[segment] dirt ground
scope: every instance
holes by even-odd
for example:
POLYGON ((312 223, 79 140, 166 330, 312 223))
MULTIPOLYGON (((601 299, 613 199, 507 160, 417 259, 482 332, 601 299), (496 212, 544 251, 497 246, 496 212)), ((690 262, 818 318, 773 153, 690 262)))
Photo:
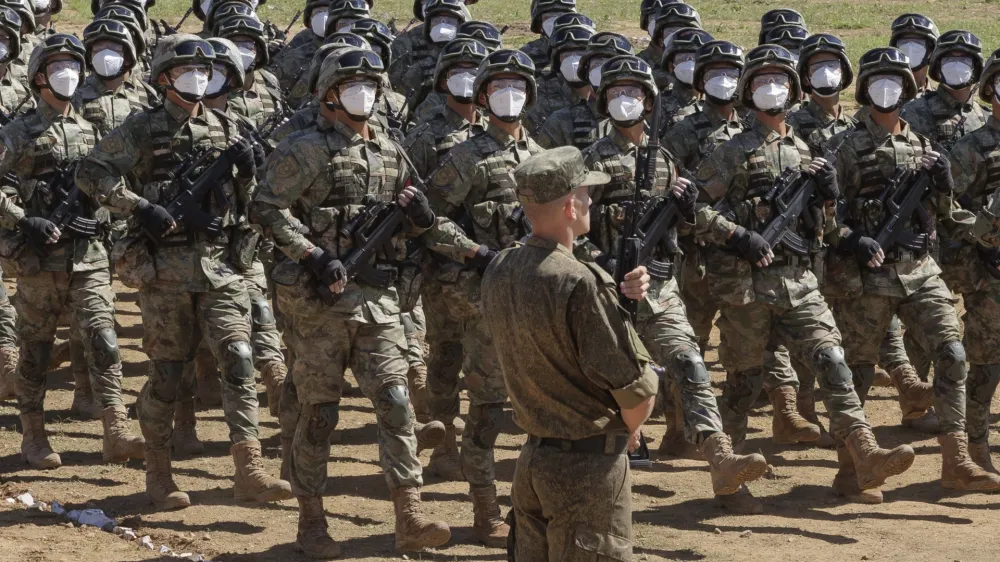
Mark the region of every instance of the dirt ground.
MULTIPOLYGON (((885 487, 886 504, 877 506, 844 505, 828 491, 836 469, 835 453, 831 450, 774 447, 770 440, 769 407, 753 415, 748 450, 761 450, 774 466, 774 477, 754 483, 751 490, 765 502, 765 515, 735 517, 714 506, 707 466, 696 461, 657 461, 651 470, 633 472, 635 560, 647 561, 837 560, 978 561, 996 560, 1000 542, 992 514, 1000 505, 996 495, 947 493, 937 484, 940 468, 939 447, 932 437, 898 427, 899 409, 889 389, 875 389, 866 410, 883 446, 911 443, 920 453, 912 469, 885 487)), ((174 462, 176 483, 191 495, 193 506, 183 511, 156 513, 145 498, 142 462, 105 466, 101 460, 101 422, 70 419, 72 385, 67 365, 50 375, 46 417, 52 445, 62 456, 64 467, 48 472, 29 470, 19 457, 20 433, 13 402, 0 404, 0 497, 28 491, 43 502, 57 499, 76 508, 92 503, 125 525, 179 552, 199 552, 219 562, 293 562, 305 559, 294 548, 297 509, 294 500, 270 505, 251 505, 234 502, 231 491, 233 469, 225 425, 219 409, 198 411, 199 433, 208 446, 203 456, 174 462)), ((377 461, 374 419, 370 404, 360 397, 347 397, 342 409, 343 444, 332 449, 326 505, 329 523, 348 560, 400 560, 393 552, 392 506, 377 461)), ((0 561, 52 561, 97 562, 165 559, 93 528, 73 528, 52 514, 21 509, 0 502, 0 561)), ((409 555, 409 559, 503 561, 505 553, 473 544, 467 485, 428 479, 423 494, 426 512, 451 524, 454 537, 447 547, 431 553, 409 555)), ((147 359, 141 350, 141 329, 135 294, 119 287, 120 344, 124 362, 126 402, 133 403, 145 377, 147 359)), ((511 421, 509 417, 497 451, 499 485, 505 512, 509 505, 509 487, 522 435, 511 421)), ((260 428, 268 469, 276 475, 279 467, 278 424, 262 407, 260 428)), ((663 431, 661 418, 651 422, 646 433, 658 441, 663 431)), ((722 379, 713 348, 707 355, 716 382, 722 379)))

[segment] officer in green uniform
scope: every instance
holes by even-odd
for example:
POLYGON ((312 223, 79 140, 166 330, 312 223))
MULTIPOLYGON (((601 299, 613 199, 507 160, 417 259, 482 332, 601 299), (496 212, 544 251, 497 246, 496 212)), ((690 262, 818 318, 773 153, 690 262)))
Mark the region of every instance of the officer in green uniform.
POLYGON ((593 93, 587 81, 580 79, 578 68, 581 57, 595 31, 588 26, 559 26, 550 38, 550 59, 549 66, 551 71, 540 83, 536 96, 535 104, 530 108, 524 119, 524 125, 532 136, 537 135, 551 117, 560 110, 588 100, 593 93))
POLYGON ((917 13, 906 13, 895 19, 891 25, 891 36, 889 45, 900 50, 908 57, 908 65, 912 72, 919 91, 921 94, 929 88, 928 69, 931 53, 935 50, 939 33, 937 26, 930 18, 917 13))
POLYGON ((844 141, 837 154, 837 170, 845 201, 839 209, 838 228, 830 229, 827 238, 834 251, 828 263, 828 282, 836 282, 852 289, 852 293, 835 301, 836 322, 845 329, 845 346, 858 379, 859 395, 863 398, 869 388, 881 338, 895 313, 922 346, 935 352, 934 405, 941 422, 942 485, 947 489, 968 490, 1000 489, 1000 476, 985 472, 969 458, 965 419, 966 352, 960 340, 959 324, 951 293, 939 275, 941 270, 930 255, 937 241, 935 214, 951 212, 950 203, 953 181, 948 157, 932 149, 930 140, 914 132, 900 116, 900 108, 917 93, 906 55, 892 47, 870 50, 861 58, 855 96, 869 110, 860 116, 858 126, 842 134, 844 141), (929 194, 921 208, 902 225, 912 236, 883 249, 874 238, 890 215, 881 202, 888 183, 901 169, 929 175, 929 194), (937 208, 943 200, 946 208, 937 208))
MULTIPOLYGON (((701 233, 713 246, 706 260, 709 287, 722 303, 720 313, 720 358, 728 374, 719 409, 748 410, 758 394, 763 355, 770 341, 785 345, 792 356, 815 371, 831 421, 830 431, 839 442, 846 442, 841 459, 841 470, 834 482, 835 490, 851 490, 848 498, 864 490, 877 490, 887 477, 902 473, 911 465, 915 454, 908 445, 891 450, 880 449, 864 415, 833 316, 819 290, 819 283, 811 268, 821 251, 826 214, 807 209, 789 229, 803 240, 802 244, 771 246, 755 231, 762 229, 777 212, 766 198, 780 173, 790 169, 806 175, 816 191, 816 202, 824 209, 839 197, 838 181, 832 163, 813 156, 807 146, 785 122, 785 111, 799 96, 799 83, 790 52, 780 46, 764 45, 751 50, 737 88, 741 102, 756 113, 754 126, 721 146, 697 169, 698 182, 708 197, 732 215, 740 226, 731 230, 709 222, 701 233)), ((745 433, 745 423, 727 430, 745 433)))
POLYGON ((713 40, 711 35, 699 28, 685 27, 674 32, 665 40, 663 54, 657 67, 668 76, 668 80, 673 86, 670 91, 661 96, 661 118, 660 130, 668 129, 687 116, 700 111, 701 103, 698 98, 698 93, 693 89, 696 52, 703 45, 713 40))
POLYGON ((132 116, 99 143, 77 171, 77 185, 112 212, 131 214, 137 228, 114 246, 116 273, 125 284, 139 289, 139 303, 145 328, 144 347, 151 360, 149 379, 140 393, 139 418, 146 441, 146 492, 160 510, 190 506, 188 495, 180 491, 172 480, 168 445, 173 428, 174 404, 180 393, 185 363, 193 360, 200 336, 205 339, 222 370, 222 399, 236 472, 233 495, 239 500, 275 501, 291 497, 289 483, 269 477, 263 467, 258 436, 258 407, 250 341, 251 304, 241 272, 250 268, 244 254, 233 254, 230 248, 241 248, 248 236, 246 209, 254 186, 254 156, 250 143, 241 138, 236 124, 221 113, 209 110, 201 103, 211 76, 215 56, 210 44, 193 35, 175 34, 159 41, 153 62, 153 77, 166 92, 163 104, 132 116), (232 176, 220 179, 221 196, 219 191, 204 201, 206 211, 220 230, 176 221, 166 209, 182 188, 173 178, 184 157, 204 149, 220 151, 232 165, 232 176), (135 192, 122 181, 123 175, 136 177, 135 192))
MULTIPOLYGON (((679 259, 676 248, 677 228, 693 221, 698 190, 689 180, 679 180, 670 156, 662 149, 654 156, 656 170, 651 189, 642 193, 643 198, 660 197, 673 198, 682 217, 652 253, 649 263, 644 263, 651 279, 646 298, 640 301, 635 329, 657 363, 665 368, 669 377, 663 384, 664 393, 671 394, 683 418, 683 433, 687 441, 697 446, 712 469, 715 492, 720 504, 738 513, 760 513, 763 507, 747 490, 744 483, 760 477, 766 469, 766 462, 761 455, 733 456, 730 438, 725 434, 708 373, 679 295, 673 265, 679 259), (679 194, 669 192, 676 179, 679 194)), ((596 96, 598 110, 609 117, 612 127, 609 133, 583 152, 587 168, 610 175, 610 182, 591 189, 591 227, 588 238, 599 253, 597 259, 613 275, 623 239, 619 218, 625 213, 622 203, 632 200, 635 190, 635 166, 646 146, 645 120, 652 110, 657 91, 650 66, 637 57, 626 55, 612 58, 603 64, 601 83, 596 96)))

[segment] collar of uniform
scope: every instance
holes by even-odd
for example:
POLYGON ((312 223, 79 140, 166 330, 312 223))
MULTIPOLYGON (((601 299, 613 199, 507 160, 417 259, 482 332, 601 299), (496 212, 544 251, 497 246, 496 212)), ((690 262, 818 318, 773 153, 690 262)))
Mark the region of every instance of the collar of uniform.
MULTIPOLYGON (((364 141, 363 137, 353 129, 340 121, 333 121, 332 124, 333 129, 349 140, 352 144, 363 143, 364 141)), ((369 126, 371 139, 375 137, 375 132, 370 123, 369 126)))
POLYGON ((182 123, 192 119, 205 120, 206 109, 203 104, 199 102, 197 106, 196 116, 192 118, 188 111, 178 105, 167 97, 164 97, 163 105, 168 114, 177 122, 182 123))
POLYGON ((557 251, 565 254, 569 256, 573 256, 572 252, 570 249, 563 246, 556 241, 543 238, 532 235, 526 240, 525 245, 531 246, 550 251, 557 251))
POLYGON ((75 121, 79 115, 71 102, 68 107, 69 109, 65 117, 63 117, 62 112, 58 111, 47 103, 41 97, 37 97, 38 103, 38 112, 43 118, 45 122, 49 123, 64 120, 68 120, 75 121))
POLYGON ((94 77, 94 82, 98 89, 98 92, 102 94, 124 94, 125 90, 130 86, 132 86, 129 82, 127 76, 117 89, 111 89, 108 84, 107 80, 99 76, 96 73, 91 75, 94 77))
MULTIPOLYGON (((864 125, 871 135, 880 142, 892 134, 876 123, 872 117, 872 110, 865 112, 859 112, 858 116, 859 123, 864 125)), ((898 138, 905 139, 909 139, 910 129, 908 124, 905 120, 900 119, 901 128, 898 138)))
POLYGON ((714 104, 708 103, 704 103, 701 110, 704 116, 712 126, 717 126, 725 123, 740 126, 740 121, 739 116, 735 109, 733 109, 733 115, 735 119, 731 120, 724 116, 714 104))
MULTIPOLYGON (((623 153, 628 153, 638 147, 630 140, 630 138, 622 132, 616 127, 612 126, 608 136, 617 148, 623 153)), ((644 146, 647 136, 644 132, 640 146, 644 146)))
POLYGON ((459 129, 463 129, 481 122, 482 120, 481 116, 478 111, 475 114, 476 120, 472 123, 467 122, 464 116, 455 111, 451 106, 446 103, 443 104, 444 109, 443 113, 445 118, 446 123, 459 129))
POLYGON ((506 131, 490 121, 485 131, 501 145, 505 147, 516 143, 521 144, 526 143, 527 133, 523 126, 521 128, 521 139, 517 140, 506 131))
POLYGON ((695 99, 699 95, 695 91, 692 86, 674 78, 674 86, 672 90, 671 96, 682 102, 689 103, 695 99))
POLYGON ((569 85, 563 77, 559 73, 559 81, 560 91, 564 98, 570 101, 570 106, 585 100, 576 90, 569 85))
POLYGON ((970 97, 969 101, 964 103, 957 100, 953 97, 947 87, 943 84, 939 84, 936 90, 937 95, 935 97, 938 103, 948 110, 956 112, 966 112, 971 110, 971 104, 975 103, 973 97, 970 97))
POLYGON ((794 135, 794 131, 791 125, 786 122, 786 134, 784 137, 780 137, 778 132, 774 131, 758 120, 753 120, 752 129, 768 143, 771 143, 779 140, 789 142, 791 142, 794 135))
MULTIPOLYGON (((805 109, 816 119, 822 124, 826 125, 835 121, 839 118, 828 111, 821 105, 810 100, 805 106, 805 109)), ((841 118, 844 114, 844 110, 841 106, 841 118)))

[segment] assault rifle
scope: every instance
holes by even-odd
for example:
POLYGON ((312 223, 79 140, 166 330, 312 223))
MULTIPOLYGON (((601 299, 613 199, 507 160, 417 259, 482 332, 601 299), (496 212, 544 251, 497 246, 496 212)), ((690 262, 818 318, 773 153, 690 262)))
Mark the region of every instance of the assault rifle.
POLYGON ((808 206, 815 191, 815 177, 795 170, 789 167, 780 175, 771 191, 763 198, 778 211, 759 233, 773 250, 780 243, 797 255, 804 256, 810 254, 811 242, 795 233, 794 228, 799 218, 808 206))
POLYGON ((284 30, 282 34, 282 38, 287 38, 288 33, 289 33, 295 24, 303 14, 303 10, 299 9, 294 15, 291 21, 288 25, 284 30))
POLYGON ((77 168, 77 161, 57 168, 56 174, 48 185, 54 199, 61 200, 48 218, 61 232, 60 239, 68 233, 71 238, 93 238, 98 236, 98 221, 94 219, 83 216, 86 210, 86 196, 75 183, 75 175, 77 168))
POLYGON ((927 235, 914 233, 906 228, 914 212, 919 212, 921 221, 928 230, 934 225, 921 205, 922 200, 930 184, 930 173, 925 169, 899 168, 881 194, 879 199, 888 215, 879 228, 875 240, 885 252, 897 245, 912 251, 924 251, 927 246, 927 235))
MULTIPOLYGON (((213 148, 203 151, 193 152, 176 167, 177 173, 172 173, 181 188, 179 194, 164 208, 176 222, 182 223, 191 230, 203 232, 211 239, 219 237, 222 233, 222 217, 213 216, 203 208, 206 198, 213 194, 219 206, 228 207, 228 199, 223 189, 222 184, 225 177, 232 173, 233 164, 223 150, 213 148)), ((160 239, 158 234, 145 230, 146 235, 155 243, 160 239)))

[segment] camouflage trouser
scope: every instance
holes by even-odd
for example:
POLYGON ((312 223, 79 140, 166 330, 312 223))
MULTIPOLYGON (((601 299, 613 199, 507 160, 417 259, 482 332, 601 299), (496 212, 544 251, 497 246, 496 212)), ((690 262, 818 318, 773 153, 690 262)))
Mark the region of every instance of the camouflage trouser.
POLYGON ((680 405, 684 418, 685 437, 689 442, 697 443, 697 436, 702 433, 722 431, 722 422, 711 386, 711 380, 700 353, 694 332, 687 320, 685 305, 675 292, 666 303, 666 310, 654 315, 640 315, 637 330, 642 340, 655 362, 666 370, 670 377, 661 386, 668 396, 672 396, 675 403, 680 405))
POLYGON ((1000 281, 990 280, 989 285, 985 290, 963 294, 965 312, 963 316, 964 324, 964 344, 970 365, 967 384, 966 425, 970 441, 982 443, 988 441, 990 407, 994 393, 1000 380, 1000 281))
POLYGON ((787 308, 756 301, 742 306, 723 306, 719 322, 720 336, 720 357, 728 376, 718 403, 726 431, 738 443, 745 439, 748 412, 761 390, 763 358, 768 345, 773 342, 783 344, 795 361, 814 372, 823 393, 823 402, 831 416, 830 433, 842 439, 855 430, 868 425, 849 370, 841 356, 841 336, 831 311, 817 290, 802 299, 798 306, 787 308))
POLYGON ((407 362, 411 368, 420 366, 425 364, 425 352, 427 328, 427 323, 423 309, 422 300, 418 299, 417 304, 411 312, 401 314, 401 319, 407 344, 406 357, 407 362))
MULTIPOLYGON (((922 347, 935 351, 934 405, 940 419, 942 432, 965 431, 966 376, 965 352, 960 343, 961 336, 954 298, 942 280, 935 276, 906 298, 866 294, 850 299, 838 299, 835 310, 837 321, 845 332, 844 345, 853 371, 874 374, 874 365, 880 358, 880 346, 895 314, 907 326, 907 332, 916 337, 922 347)), ((870 387, 871 382, 866 380, 865 387, 870 387)))
POLYGON ((521 448, 511 487, 514 521, 511 533, 516 539, 515 558, 518 562, 547 562, 551 560, 579 562, 588 561, 632 561, 632 516, 630 472, 626 456, 562 451, 553 447, 539 447, 530 441, 521 448))
POLYGON ((883 369, 890 371, 898 366, 909 362, 908 353, 904 343, 903 332, 898 317, 894 316, 883 340, 879 350, 879 363, 883 369))
POLYGON ((284 335, 292 361, 282 394, 280 420, 283 434, 293 436, 290 479, 295 495, 321 495, 327 479, 327 464, 330 453, 329 437, 338 423, 345 369, 350 368, 362 392, 373 403, 378 430, 379 459, 389 489, 422 486, 422 469, 416 454, 416 445, 406 377, 408 366, 404 357, 406 345, 401 323, 385 324, 362 323, 345 314, 333 312, 314 297, 308 297, 308 303, 302 302, 297 289, 278 286, 279 305, 290 318, 284 335))
POLYGON ((425 281, 421 299, 426 319, 426 341, 429 348, 427 359, 427 372, 428 408, 433 419, 450 425, 459 414, 460 410, 459 395, 459 378, 462 367, 463 350, 462 337, 462 318, 456 316, 452 303, 438 291, 433 290, 431 282, 425 281))
POLYGON ((472 487, 483 487, 492 485, 495 479, 494 446, 500 430, 506 393, 502 372, 493 342, 482 316, 463 322, 463 339, 464 357, 462 369, 464 374, 470 403, 466 427, 462 435, 461 459, 463 474, 472 487))
MULTIPOLYGON (((5 348, 18 348, 17 323, 17 315, 15 309, 7 295, 6 287, 0 279, 0 349, 5 348)), ((2 271, 0 271, 0 278, 3 276, 2 271)))
POLYGON ((20 359, 17 371, 18 403, 22 413, 42 410, 45 393, 45 381, 50 361, 52 347, 62 311, 68 307, 73 313, 74 322, 83 336, 84 349, 92 387, 95 397, 103 407, 122 405, 121 391, 122 379, 120 358, 114 324, 114 310, 115 295, 110 284, 110 274, 106 269, 75 273, 47 272, 19 278, 17 282, 17 295, 14 301, 17 311, 20 342, 20 359))
POLYGON ((258 439, 258 402, 252 362, 253 356, 250 344, 251 306, 245 282, 238 280, 218 289, 195 293, 179 290, 166 283, 155 283, 138 291, 144 329, 144 347, 150 359, 149 379, 141 391, 137 407, 141 429, 148 445, 154 448, 165 448, 173 431, 174 402, 184 398, 185 364, 192 361, 203 338, 221 367, 223 408, 231 443, 258 439))
POLYGON ((271 305, 271 292, 268 286, 267 277, 264 273, 244 275, 251 306, 251 340, 255 367, 259 370, 266 364, 272 362, 284 362, 285 358, 281 350, 281 337, 271 305))
MULTIPOLYGON (((797 389, 801 386, 797 372, 801 369, 806 372, 812 370, 796 361, 794 364, 787 348, 772 341, 765 350, 762 372, 762 388, 768 392, 782 386, 791 386, 797 389)), ((809 382, 814 383, 815 379, 811 375, 807 375, 809 382)))
POLYGON ((688 321, 696 336, 703 357, 706 351, 714 319, 719 310, 719 300, 710 293, 709 286, 703 272, 699 273, 699 262, 701 252, 695 252, 695 255, 686 258, 681 268, 680 295, 686 307, 688 321))

